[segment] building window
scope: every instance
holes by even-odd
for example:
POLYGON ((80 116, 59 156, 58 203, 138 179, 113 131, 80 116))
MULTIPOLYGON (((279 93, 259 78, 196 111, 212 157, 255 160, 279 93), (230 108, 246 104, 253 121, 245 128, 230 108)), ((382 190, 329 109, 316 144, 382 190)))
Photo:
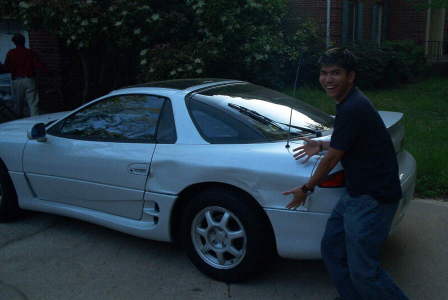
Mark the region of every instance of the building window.
POLYGON ((342 40, 344 44, 349 44, 357 42, 363 39, 363 3, 359 1, 355 0, 343 0, 342 25, 342 40))
POLYGON ((372 17, 372 21, 371 40, 379 46, 381 45, 381 42, 383 38, 384 22, 384 5, 381 3, 377 3, 373 6, 372 17))

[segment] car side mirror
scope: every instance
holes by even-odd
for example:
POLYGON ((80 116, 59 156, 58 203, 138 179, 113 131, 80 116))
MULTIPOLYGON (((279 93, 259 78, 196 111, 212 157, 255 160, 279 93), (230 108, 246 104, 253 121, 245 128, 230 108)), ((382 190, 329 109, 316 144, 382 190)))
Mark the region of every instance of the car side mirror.
POLYGON ((47 140, 46 135, 46 131, 45 124, 43 123, 36 123, 32 128, 30 132, 28 132, 28 138, 31 140, 36 140, 39 142, 46 142, 47 140))

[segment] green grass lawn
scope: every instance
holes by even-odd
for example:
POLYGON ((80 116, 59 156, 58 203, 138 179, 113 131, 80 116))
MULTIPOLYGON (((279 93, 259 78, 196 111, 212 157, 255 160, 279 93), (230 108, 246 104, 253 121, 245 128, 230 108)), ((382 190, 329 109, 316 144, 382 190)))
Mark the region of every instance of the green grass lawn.
MULTIPOLYGON (((405 139, 405 147, 415 158, 417 162, 417 175, 416 196, 448 199, 448 78, 428 78, 418 83, 410 84, 394 89, 365 91, 366 95, 372 100, 378 110, 398 111, 404 113, 404 118, 406 134, 405 139)), ((296 92, 296 97, 314 105, 327 112, 334 114, 335 110, 334 102, 326 96, 321 89, 300 88, 296 92)), ((286 91, 290 96, 293 92, 286 91)))

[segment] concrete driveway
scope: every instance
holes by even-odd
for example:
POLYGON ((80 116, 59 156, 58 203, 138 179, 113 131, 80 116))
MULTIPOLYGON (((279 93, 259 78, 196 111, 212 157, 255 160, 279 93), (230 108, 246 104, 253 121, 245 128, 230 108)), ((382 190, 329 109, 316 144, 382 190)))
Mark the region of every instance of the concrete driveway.
MULTIPOLYGON (((169 244, 144 240, 80 221, 44 214, 28 213, 15 223, 0 224, 0 300, 35 299, 96 299, 289 299, 322 300, 335 298, 336 292, 321 261, 294 261, 278 259, 268 272, 246 283, 228 284, 214 281, 204 276, 193 267, 181 250, 169 244)), ((448 203, 416 199, 411 205, 408 214, 386 244, 383 259, 385 267, 412 299, 448 299, 448 203)))

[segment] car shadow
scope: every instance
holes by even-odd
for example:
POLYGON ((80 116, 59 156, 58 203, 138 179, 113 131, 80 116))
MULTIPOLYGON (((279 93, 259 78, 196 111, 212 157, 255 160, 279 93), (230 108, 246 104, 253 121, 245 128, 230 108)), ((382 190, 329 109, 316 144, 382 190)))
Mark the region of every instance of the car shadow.
MULTIPOLYGON (((79 287, 90 286, 91 290, 83 295, 90 300, 102 292, 92 282, 100 286, 105 284, 114 286, 114 290, 117 295, 131 293, 135 290, 145 293, 161 293, 170 298, 176 298, 179 293, 188 298, 217 299, 246 299, 250 298, 269 299, 275 298, 288 299, 333 299, 337 294, 321 260, 291 260, 276 258, 266 261, 265 271, 244 282, 228 284, 213 280, 200 273, 190 262, 180 247, 174 244, 143 239, 80 220, 40 213, 26 212, 14 223, 9 223, 0 228, 0 234, 4 231, 17 232, 23 236, 9 242, 9 253, 5 258, 10 261, 9 256, 20 258, 17 268, 22 268, 29 278, 34 278, 36 286, 49 282, 64 285, 70 285, 70 290, 75 290, 79 287), (32 253, 24 249, 33 248, 32 253), (65 271, 70 270, 74 278, 65 271), (141 283, 141 278, 148 279, 141 283), (52 272, 45 272, 46 268, 52 272)), ((393 239, 386 244, 387 255, 383 258, 389 268, 399 268, 401 263, 394 258, 400 251, 401 243, 393 239)), ((14 273, 14 264, 9 264, 10 274, 14 273)), ((13 275, 8 281, 15 284, 13 275)), ((18 275, 17 282, 23 279, 18 275)))

